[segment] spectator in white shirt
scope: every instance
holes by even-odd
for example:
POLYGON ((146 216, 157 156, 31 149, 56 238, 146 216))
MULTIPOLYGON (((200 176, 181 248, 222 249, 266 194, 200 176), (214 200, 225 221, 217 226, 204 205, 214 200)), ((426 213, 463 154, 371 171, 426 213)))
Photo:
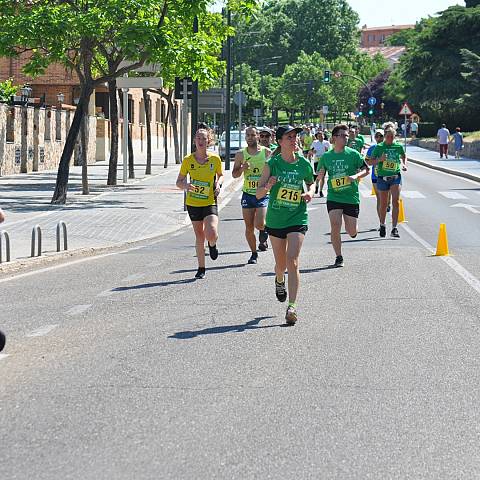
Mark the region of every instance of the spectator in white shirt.
POLYGON ((443 155, 445 155, 445 158, 448 159, 448 146, 450 139, 450 133, 445 124, 442 124, 442 126, 437 132, 437 138, 439 145, 440 154, 440 158, 443 158, 443 155))

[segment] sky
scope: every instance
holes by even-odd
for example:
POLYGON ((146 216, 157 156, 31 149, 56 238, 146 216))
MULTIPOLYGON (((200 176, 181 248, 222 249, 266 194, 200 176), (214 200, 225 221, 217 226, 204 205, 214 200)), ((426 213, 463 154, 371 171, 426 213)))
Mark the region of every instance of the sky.
MULTIPOLYGON (((366 24, 369 27, 408 24, 414 24, 421 19, 438 12, 444 10, 450 6, 457 5, 466 6, 463 0, 386 0, 382 1, 376 0, 347 0, 351 7, 360 15, 360 21, 359 28, 366 24)), ((215 6, 215 10, 220 10, 225 1, 217 0, 215 6)))
POLYGON ((436 13, 446 9, 450 6, 457 5, 465 6, 464 1, 440 0, 389 0, 385 1, 371 0, 347 0, 351 7, 360 15, 360 27, 366 24, 368 27, 407 24, 414 24, 422 18, 432 16, 436 13))

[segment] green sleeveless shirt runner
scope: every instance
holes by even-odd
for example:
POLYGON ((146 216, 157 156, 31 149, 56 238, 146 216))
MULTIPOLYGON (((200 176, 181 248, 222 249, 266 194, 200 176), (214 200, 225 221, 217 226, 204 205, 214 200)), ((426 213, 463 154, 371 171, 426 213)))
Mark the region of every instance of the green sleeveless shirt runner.
POLYGON ((256 190, 258 186, 258 182, 261 176, 264 166, 266 163, 266 151, 265 147, 260 147, 260 151, 253 156, 248 153, 247 147, 242 150, 244 161, 249 163, 250 167, 244 171, 244 177, 243 192, 252 195, 256 195, 256 190))

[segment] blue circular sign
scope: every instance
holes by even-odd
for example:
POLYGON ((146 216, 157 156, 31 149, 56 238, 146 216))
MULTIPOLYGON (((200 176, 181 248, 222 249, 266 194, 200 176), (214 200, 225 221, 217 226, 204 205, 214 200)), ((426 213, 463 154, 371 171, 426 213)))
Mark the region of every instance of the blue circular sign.
POLYGON ((368 104, 372 106, 373 106, 377 103, 377 99, 374 97, 370 97, 368 100, 368 104))

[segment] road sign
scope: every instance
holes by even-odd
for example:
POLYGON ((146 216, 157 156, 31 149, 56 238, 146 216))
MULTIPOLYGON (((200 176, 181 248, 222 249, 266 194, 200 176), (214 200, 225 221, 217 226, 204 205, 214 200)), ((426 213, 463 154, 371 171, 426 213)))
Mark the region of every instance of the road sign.
POLYGON ((322 111, 324 115, 327 115, 329 110, 329 106, 328 105, 324 105, 322 108, 322 111))
POLYGON ((147 88, 159 89, 163 87, 163 79, 160 77, 118 77, 116 80, 117 88, 138 88, 149 89, 147 88))
POLYGON ((408 116, 412 115, 413 112, 409 105, 405 102, 402 106, 401 111, 400 109, 399 115, 408 116))
POLYGON ((240 92, 236 92, 234 95, 234 103, 237 105, 242 104, 242 106, 246 106, 247 101, 247 97, 245 93, 241 91, 240 92))
POLYGON ((368 104, 372 106, 376 105, 377 101, 378 100, 374 97, 370 97, 368 100, 368 104))

